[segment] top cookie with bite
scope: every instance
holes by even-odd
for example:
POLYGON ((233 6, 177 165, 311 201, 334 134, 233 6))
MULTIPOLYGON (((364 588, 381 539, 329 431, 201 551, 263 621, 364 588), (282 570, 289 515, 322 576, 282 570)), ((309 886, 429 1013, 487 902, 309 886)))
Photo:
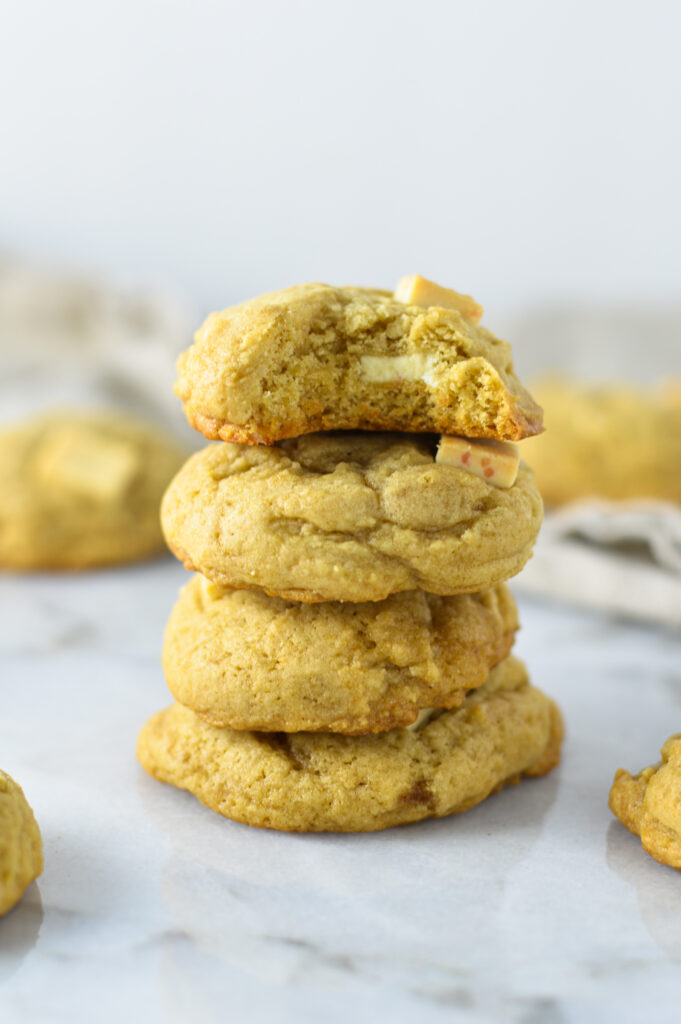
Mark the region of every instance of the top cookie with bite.
POLYGON ((355 429, 450 434, 515 441, 542 431, 542 411, 514 374, 510 346, 477 324, 483 310, 471 299, 415 276, 401 281, 395 293, 352 287, 337 288, 316 282, 276 291, 209 316, 195 336, 194 344, 179 357, 177 390, 189 422, 208 438, 263 445, 317 431, 355 429))

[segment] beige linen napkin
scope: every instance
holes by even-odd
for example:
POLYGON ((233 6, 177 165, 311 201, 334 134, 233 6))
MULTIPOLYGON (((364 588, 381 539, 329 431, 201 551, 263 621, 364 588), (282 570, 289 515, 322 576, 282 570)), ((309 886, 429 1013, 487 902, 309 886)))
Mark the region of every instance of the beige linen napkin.
POLYGON ((198 436, 185 424, 180 403, 173 393, 175 356, 192 341, 188 314, 165 295, 133 292, 105 285, 74 274, 35 266, 12 257, 0 258, 0 424, 8 423, 48 408, 70 406, 117 407, 164 425, 190 443, 198 436))
POLYGON ((532 559, 513 583, 516 591, 564 600, 587 607, 657 623, 681 629, 681 508, 667 503, 651 501, 609 502, 597 499, 573 503, 547 515, 532 559))

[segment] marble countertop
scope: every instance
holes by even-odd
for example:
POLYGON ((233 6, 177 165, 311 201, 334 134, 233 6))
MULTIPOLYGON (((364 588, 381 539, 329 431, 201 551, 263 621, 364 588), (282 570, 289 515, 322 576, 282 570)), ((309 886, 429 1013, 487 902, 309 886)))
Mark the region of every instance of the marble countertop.
POLYGON ((529 662, 533 680, 561 702, 568 730, 562 766, 549 777, 506 790, 462 816, 361 836, 296 836, 256 830, 221 819, 190 796, 148 779, 135 760, 136 733, 148 715, 169 702, 158 658, 164 622, 186 573, 168 558, 147 566, 74 576, 0 577, 1 766, 19 780, 35 810, 45 843, 45 870, 16 910, 0 921, 0 1017, 1 1023, 247 1021, 504 1021, 528 1024, 599 1021, 677 1020, 681 991, 681 875, 652 861, 607 810, 607 792, 616 767, 639 768, 655 759, 663 739, 681 727, 681 635, 522 599, 518 653, 529 662))

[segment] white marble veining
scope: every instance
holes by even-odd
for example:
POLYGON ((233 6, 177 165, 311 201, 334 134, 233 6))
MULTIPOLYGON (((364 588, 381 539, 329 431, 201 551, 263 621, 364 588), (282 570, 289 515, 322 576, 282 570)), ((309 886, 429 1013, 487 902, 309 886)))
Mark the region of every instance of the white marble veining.
POLYGON ((186 573, 169 558, 148 566, 73 576, 0 577, 0 766, 18 778, 35 810, 45 842, 45 872, 15 911, 0 921, 0 1020, 2 1024, 221 1021, 506 1021, 525 1024, 648 1020, 676 1021, 681 997, 681 875, 652 861, 607 810, 607 794, 614 769, 649 764, 667 735, 681 728, 681 635, 522 600, 518 652, 528 660, 534 680, 561 701, 568 728, 563 764, 553 775, 505 791, 463 816, 362 836, 296 836, 256 830, 220 819, 185 794, 148 779, 135 761, 136 732, 149 714, 169 702, 158 660, 164 622, 186 573))

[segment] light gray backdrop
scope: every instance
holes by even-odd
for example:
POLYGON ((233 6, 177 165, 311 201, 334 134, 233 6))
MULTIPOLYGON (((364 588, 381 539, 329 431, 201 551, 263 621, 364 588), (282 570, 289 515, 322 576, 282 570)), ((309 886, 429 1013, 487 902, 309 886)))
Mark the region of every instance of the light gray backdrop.
POLYGON ((237 2, 122 0, 116 2, 4 0, 0 36, 0 103, 2 107, 0 245, 139 283, 162 284, 203 311, 266 289, 310 279, 392 285, 401 274, 419 271, 479 297, 487 309, 486 322, 502 330, 505 313, 547 303, 671 303, 679 286, 681 146, 679 137, 681 5, 673 0, 544 2, 537 0, 304 0, 237 2))

